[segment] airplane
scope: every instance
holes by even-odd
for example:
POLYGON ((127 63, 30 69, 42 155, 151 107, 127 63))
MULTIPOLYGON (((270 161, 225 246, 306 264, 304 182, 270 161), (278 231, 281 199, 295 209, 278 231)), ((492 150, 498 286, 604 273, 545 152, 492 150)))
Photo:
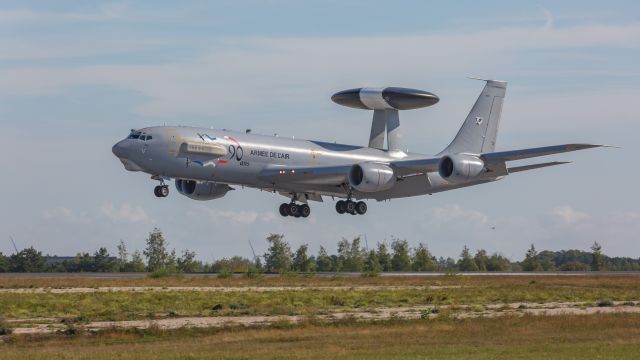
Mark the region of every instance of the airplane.
POLYGON ((153 189, 156 197, 163 198, 169 195, 169 187, 165 182, 175 178, 175 187, 180 194, 195 200, 211 200, 223 197, 235 186, 247 187, 280 194, 290 199, 279 206, 279 213, 285 217, 307 218, 310 214, 309 201, 321 202, 326 198, 339 199, 334 206, 338 214, 364 215, 368 208, 366 200, 383 201, 398 198, 430 194, 497 181, 509 174, 569 163, 565 161, 554 161, 509 167, 508 162, 560 153, 605 146, 601 145, 576 143, 505 151, 495 151, 498 130, 507 83, 503 81, 480 79, 485 82, 484 87, 457 134, 447 147, 433 157, 403 150, 399 116, 399 111, 430 107, 440 100, 435 94, 421 90, 395 87, 350 89, 333 94, 332 100, 341 105, 359 109, 374 110, 368 146, 362 146, 253 134, 250 130, 239 132, 182 126, 155 126, 131 131, 128 137, 113 146, 112 151, 128 171, 140 171, 150 174, 152 179, 161 183, 153 189))

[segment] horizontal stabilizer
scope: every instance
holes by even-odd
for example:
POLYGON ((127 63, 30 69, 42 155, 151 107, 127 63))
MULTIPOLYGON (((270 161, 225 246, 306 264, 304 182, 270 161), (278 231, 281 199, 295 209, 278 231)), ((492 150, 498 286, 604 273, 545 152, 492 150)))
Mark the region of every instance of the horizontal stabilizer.
POLYGON ((535 148, 524 149, 508 151, 494 152, 482 154, 481 157, 485 162, 502 161, 509 161, 520 160, 535 157, 545 156, 554 154, 574 151, 598 147, 610 147, 605 145, 589 144, 566 144, 562 145, 559 145, 535 148))
POLYGON ((508 168, 508 173, 512 173, 530 170, 541 168, 558 165, 567 164, 572 162, 548 162, 546 163, 542 163, 529 165, 513 167, 508 168))

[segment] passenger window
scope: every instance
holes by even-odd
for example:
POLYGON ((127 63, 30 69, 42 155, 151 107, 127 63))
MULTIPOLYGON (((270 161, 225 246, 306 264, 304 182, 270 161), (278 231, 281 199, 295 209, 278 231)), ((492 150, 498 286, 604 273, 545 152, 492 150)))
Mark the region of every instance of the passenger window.
POLYGON ((151 134, 150 136, 149 134, 146 138, 146 140, 151 140, 152 138, 151 134))

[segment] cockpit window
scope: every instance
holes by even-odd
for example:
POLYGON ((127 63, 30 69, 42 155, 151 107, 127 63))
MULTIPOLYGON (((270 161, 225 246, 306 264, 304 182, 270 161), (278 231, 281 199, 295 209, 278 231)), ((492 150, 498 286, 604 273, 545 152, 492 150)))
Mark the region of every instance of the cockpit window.
POLYGON ((140 131, 138 131, 132 130, 128 137, 126 138, 131 139, 138 139, 144 141, 151 140, 152 138, 152 136, 151 135, 147 135, 144 133, 140 131))

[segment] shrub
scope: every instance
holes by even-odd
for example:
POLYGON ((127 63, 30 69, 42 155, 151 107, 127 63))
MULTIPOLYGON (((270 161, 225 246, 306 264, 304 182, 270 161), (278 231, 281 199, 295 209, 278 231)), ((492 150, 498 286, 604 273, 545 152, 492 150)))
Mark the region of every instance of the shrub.
POLYGON ((598 307, 609 307, 614 306, 614 302, 609 299, 602 299, 598 301, 597 304, 598 307))
POLYGON ((224 279, 225 278, 229 278, 233 275, 231 271, 227 269, 223 269, 218 273, 217 277, 220 278, 224 279))
POLYGON ((0 335, 10 335, 13 331, 14 330, 10 328, 4 319, 0 317, 0 335))
POLYGON ((149 278, 162 278, 172 276, 181 276, 184 274, 176 272, 173 272, 166 268, 161 268, 154 271, 149 274, 148 275, 149 278))

